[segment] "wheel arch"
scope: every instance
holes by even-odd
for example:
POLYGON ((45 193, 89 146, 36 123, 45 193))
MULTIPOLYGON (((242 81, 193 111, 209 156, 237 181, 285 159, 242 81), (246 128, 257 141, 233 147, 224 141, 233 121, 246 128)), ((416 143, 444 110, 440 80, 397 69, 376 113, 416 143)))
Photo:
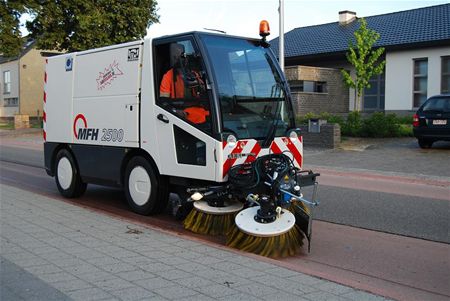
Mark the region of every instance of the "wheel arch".
POLYGON ((123 186, 125 182, 125 172, 128 164, 131 159, 137 156, 140 156, 146 159, 152 167, 157 174, 158 177, 165 177, 160 174, 160 173, 159 169, 155 161, 149 153, 144 150, 139 148, 140 149, 131 149, 131 150, 127 152, 126 156, 123 158, 120 170, 121 180, 121 185, 123 186))
POLYGON ((72 157, 76 166, 76 170, 79 171, 78 161, 77 160, 72 150, 71 149, 69 144, 65 143, 60 143, 55 146, 54 146, 50 152, 49 157, 50 159, 48 168, 46 168, 48 173, 50 171, 49 175, 54 176, 55 176, 56 172, 56 158, 59 152, 64 149, 68 151, 72 157))

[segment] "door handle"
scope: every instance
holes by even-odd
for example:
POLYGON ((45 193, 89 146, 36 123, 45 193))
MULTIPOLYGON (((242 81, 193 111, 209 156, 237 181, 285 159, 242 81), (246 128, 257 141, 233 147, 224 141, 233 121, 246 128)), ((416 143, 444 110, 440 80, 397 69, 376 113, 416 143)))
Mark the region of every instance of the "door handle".
POLYGON ((157 119, 165 123, 169 123, 169 119, 164 115, 162 114, 158 114, 157 117, 157 119))

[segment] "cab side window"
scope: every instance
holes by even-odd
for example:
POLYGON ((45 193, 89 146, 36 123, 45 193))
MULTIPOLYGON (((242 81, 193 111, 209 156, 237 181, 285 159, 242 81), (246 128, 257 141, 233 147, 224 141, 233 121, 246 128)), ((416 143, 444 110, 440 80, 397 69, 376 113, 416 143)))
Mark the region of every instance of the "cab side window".
POLYGON ((157 98, 158 104, 173 114, 207 133, 211 133, 210 103, 206 83, 206 75, 200 55, 191 39, 185 39, 161 44, 155 46, 156 58, 157 79, 158 85, 157 98))

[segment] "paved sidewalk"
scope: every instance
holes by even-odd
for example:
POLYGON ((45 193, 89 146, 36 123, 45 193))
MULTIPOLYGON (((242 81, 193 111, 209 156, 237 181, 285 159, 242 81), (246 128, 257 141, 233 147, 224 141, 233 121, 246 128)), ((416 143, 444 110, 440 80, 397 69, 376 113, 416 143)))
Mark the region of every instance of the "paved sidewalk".
POLYGON ((1 198, 0 255, 0 300, 247 300, 386 300, 381 297, 317 278, 309 276, 258 260, 144 227, 80 207, 5 185, 0 183, 1 198))

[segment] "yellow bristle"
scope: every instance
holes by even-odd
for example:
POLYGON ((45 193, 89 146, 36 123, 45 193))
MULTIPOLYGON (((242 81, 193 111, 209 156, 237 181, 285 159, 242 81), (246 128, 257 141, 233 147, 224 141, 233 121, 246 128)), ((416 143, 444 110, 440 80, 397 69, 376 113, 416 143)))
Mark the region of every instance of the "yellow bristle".
POLYGON ((228 236, 227 241, 227 246, 239 249, 245 251, 268 257, 283 257, 292 256, 299 252, 300 249, 303 244, 303 235, 296 225, 292 229, 285 233, 277 236, 269 237, 262 237, 250 235, 243 232, 237 227, 233 227, 228 236))
POLYGON ((193 208, 189 214, 183 222, 184 228, 196 233, 200 234, 219 235, 226 234, 234 223, 235 212, 231 214, 215 215, 206 213, 193 208))

